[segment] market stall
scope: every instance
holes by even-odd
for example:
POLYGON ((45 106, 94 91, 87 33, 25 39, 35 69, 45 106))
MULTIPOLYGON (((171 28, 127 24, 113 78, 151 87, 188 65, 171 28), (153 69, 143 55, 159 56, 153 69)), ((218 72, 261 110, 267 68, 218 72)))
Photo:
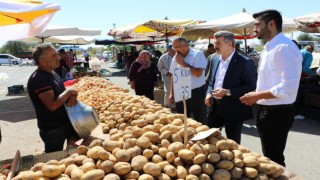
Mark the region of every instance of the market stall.
POLYGON ((45 154, 40 157, 33 156, 33 162, 31 166, 21 170, 14 179, 21 179, 29 177, 34 177, 46 179, 102 179, 106 180, 125 179, 272 179, 300 179, 280 165, 273 163, 270 159, 239 145, 232 140, 224 138, 218 129, 211 129, 191 118, 187 118, 187 128, 184 128, 184 114, 173 114, 168 108, 164 108, 159 104, 145 97, 130 95, 127 91, 116 86, 102 78, 94 77, 84 77, 72 86, 79 91, 78 99, 83 103, 94 108, 97 112, 101 123, 91 134, 95 136, 91 142, 85 143, 81 142, 77 148, 63 152, 56 152, 54 157, 49 154, 45 154), (183 140, 186 136, 187 141, 183 140))

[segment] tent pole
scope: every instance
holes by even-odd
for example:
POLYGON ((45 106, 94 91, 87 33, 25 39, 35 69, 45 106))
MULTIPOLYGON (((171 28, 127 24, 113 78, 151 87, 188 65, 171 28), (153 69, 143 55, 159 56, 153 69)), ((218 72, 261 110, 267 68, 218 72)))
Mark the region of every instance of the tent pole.
POLYGON ((248 55, 247 42, 247 38, 246 27, 244 30, 244 35, 245 45, 246 55, 248 55))

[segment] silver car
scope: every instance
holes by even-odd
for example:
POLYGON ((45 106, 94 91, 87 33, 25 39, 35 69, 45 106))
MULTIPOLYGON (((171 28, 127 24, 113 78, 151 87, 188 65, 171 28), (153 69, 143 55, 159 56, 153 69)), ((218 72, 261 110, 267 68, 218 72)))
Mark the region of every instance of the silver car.
POLYGON ((20 58, 14 56, 9 54, 0 54, 0 65, 5 64, 12 65, 10 64, 17 65, 18 65, 20 61, 20 58))

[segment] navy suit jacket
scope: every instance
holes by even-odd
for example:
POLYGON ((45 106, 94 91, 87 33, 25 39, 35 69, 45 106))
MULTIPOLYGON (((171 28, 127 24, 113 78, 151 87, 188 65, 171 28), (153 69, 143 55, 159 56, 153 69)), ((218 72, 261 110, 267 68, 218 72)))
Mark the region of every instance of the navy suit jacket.
MULTIPOLYGON (((231 96, 224 96, 221 100, 221 105, 226 118, 236 118, 240 120, 245 120, 253 118, 252 108, 241 103, 242 102, 238 99, 246 93, 253 91, 256 89, 257 74, 254 62, 253 60, 236 52, 235 52, 231 60, 225 75, 223 83, 222 88, 226 89, 230 89, 231 96)), ((220 56, 216 56, 216 57, 212 59, 212 75, 208 87, 207 94, 210 93, 214 86, 216 72, 220 62, 219 59, 220 56)), ((213 111, 215 107, 215 103, 213 104, 213 111)))

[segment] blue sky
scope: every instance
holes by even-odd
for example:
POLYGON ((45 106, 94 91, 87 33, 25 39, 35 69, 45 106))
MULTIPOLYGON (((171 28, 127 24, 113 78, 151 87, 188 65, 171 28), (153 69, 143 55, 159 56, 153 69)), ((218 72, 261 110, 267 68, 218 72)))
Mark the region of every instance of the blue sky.
POLYGON ((44 1, 57 3, 61 6, 61 10, 57 12, 49 23, 53 25, 74 26, 82 28, 86 28, 101 29, 102 31, 100 38, 112 38, 106 34, 112 28, 114 22, 116 27, 147 21, 151 19, 164 19, 166 16, 170 19, 185 19, 206 20, 208 21, 232 15, 241 12, 244 7, 249 13, 252 13, 267 9, 277 9, 286 17, 297 17, 303 15, 320 11, 319 6, 319 0, 298 1, 294 0, 266 0, 262 1, 244 0, 233 1, 223 0, 225 1, 207 0, 188 1, 186 0, 163 0, 159 1, 145 0, 115 0, 111 1, 107 0, 44 0, 44 1))
POLYGON ((282 15, 291 18, 320 11, 318 0, 299 1, 291 0, 266 0, 262 1, 244 0, 233 1, 229 0, 220 1, 212 0, 199 0, 195 1, 179 0, 163 0, 159 1, 145 0, 138 0, 134 1, 128 0, 115 0, 111 1, 107 0, 79 0, 75 1, 71 0, 46 0, 49 2, 55 2, 61 6, 61 10, 56 13, 51 22, 51 24, 57 25, 76 26, 86 28, 96 28, 102 30, 101 36, 106 37, 107 32, 113 28, 113 22, 118 27, 139 22, 147 21, 151 19, 164 19, 166 16, 170 19, 184 19, 207 20, 212 20, 235 14, 241 12, 243 8, 252 13, 266 9, 276 9, 280 11, 282 15))

